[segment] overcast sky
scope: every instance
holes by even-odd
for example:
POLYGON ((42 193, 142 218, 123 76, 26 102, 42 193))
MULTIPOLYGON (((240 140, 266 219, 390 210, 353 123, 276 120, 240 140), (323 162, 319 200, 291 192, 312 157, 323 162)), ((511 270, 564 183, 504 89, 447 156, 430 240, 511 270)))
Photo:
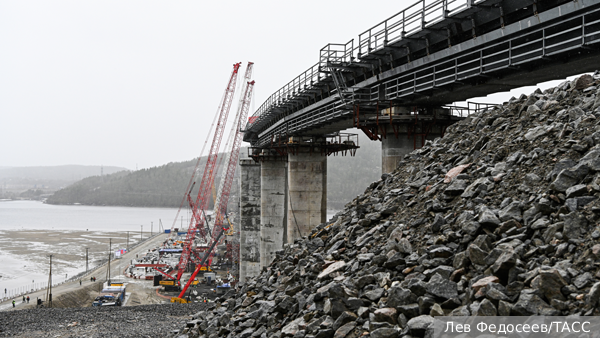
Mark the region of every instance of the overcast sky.
MULTIPOLYGON (((122 166, 131 169, 146 168, 198 157, 235 62, 244 62, 240 80, 247 61, 254 61, 255 96, 250 114, 272 93, 318 61, 319 49, 329 43, 344 43, 404 8, 416 0, 326 1, 148 1, 96 1, 0 0, 0 166, 45 166, 69 164, 122 166)), ((236 99, 229 116, 235 115, 236 99)))

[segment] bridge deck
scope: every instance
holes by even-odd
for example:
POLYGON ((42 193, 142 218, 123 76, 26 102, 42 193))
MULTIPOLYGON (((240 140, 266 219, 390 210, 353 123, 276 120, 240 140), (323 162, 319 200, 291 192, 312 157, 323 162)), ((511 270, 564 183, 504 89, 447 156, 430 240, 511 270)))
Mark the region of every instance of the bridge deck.
POLYGON ((600 40, 600 0, 546 1, 542 4, 526 0, 480 0, 438 0, 419 2, 361 34, 355 48, 353 39, 346 44, 329 44, 321 50, 321 58, 319 62, 267 99, 254 115, 246 128, 244 139, 256 147, 267 147, 276 138, 292 135, 318 135, 344 130, 355 125, 354 115, 357 108, 364 114, 372 114, 385 107, 402 105, 436 106, 575 74, 595 70, 600 59, 598 44, 600 40))

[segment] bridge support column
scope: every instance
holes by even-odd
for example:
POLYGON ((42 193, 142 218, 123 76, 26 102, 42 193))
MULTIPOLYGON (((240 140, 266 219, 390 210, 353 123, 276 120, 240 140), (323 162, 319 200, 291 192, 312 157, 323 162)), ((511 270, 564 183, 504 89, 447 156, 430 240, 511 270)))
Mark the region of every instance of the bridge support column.
MULTIPOLYGON (((392 126, 386 126, 386 137, 382 137, 382 173, 390 173, 395 170, 400 160, 407 154, 415 149, 415 139, 412 137, 408 137, 406 132, 398 134, 398 138, 394 133, 392 126)), ((420 148, 422 146, 420 138, 418 138, 416 148, 420 148)))
POLYGON ((308 235, 313 228, 326 221, 327 197, 327 155, 322 155, 317 151, 311 154, 309 149, 304 147, 298 147, 296 154, 288 153, 288 160, 289 164, 288 175, 289 183, 287 241, 289 243, 293 243, 295 239, 308 235))
POLYGON ((275 258, 275 252, 282 249, 285 240, 287 203, 286 187, 287 185, 287 161, 280 159, 268 159, 261 162, 260 182, 261 186, 260 233, 260 268, 268 267, 275 258))
POLYGON ((244 283, 246 279, 256 276, 260 273, 260 234, 261 178, 261 172, 260 165, 252 160, 242 159, 240 163, 240 237, 239 278, 240 282, 244 283))
POLYGON ((422 147, 426 140, 433 140, 442 136, 441 130, 440 126, 434 126, 428 133, 410 133, 405 126, 400 125, 396 127, 396 134, 392 126, 386 126, 386 137, 382 137, 382 173, 391 173, 396 169, 399 161, 403 159, 404 155, 422 147))

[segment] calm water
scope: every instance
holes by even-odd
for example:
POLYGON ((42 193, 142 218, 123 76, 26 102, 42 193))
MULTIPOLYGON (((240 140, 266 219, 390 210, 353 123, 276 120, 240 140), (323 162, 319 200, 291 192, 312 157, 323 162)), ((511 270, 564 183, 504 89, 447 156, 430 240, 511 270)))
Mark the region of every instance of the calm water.
MULTIPOLYGON (((105 258, 108 248, 109 237, 112 238, 113 249, 126 246, 125 241, 127 231, 131 232, 130 244, 139 241, 142 228, 144 238, 149 237, 151 228, 156 234, 162 221, 163 228, 171 229, 178 209, 163 208, 96 207, 90 206, 65 206, 49 205, 34 201, 1 201, 0 206, 0 256, 2 260, 0 267, 0 299, 4 294, 4 288, 8 289, 7 295, 14 294, 23 289, 37 288, 48 279, 48 256, 51 252, 54 256, 53 270, 55 274, 54 282, 58 282, 85 270, 85 247, 89 247, 90 268, 95 261, 105 258), (53 242, 51 238, 60 238, 53 242)), ((181 211, 176 227, 184 223, 186 227, 189 221, 187 212, 181 211)))
MULTIPOLYGON (((161 220, 164 228, 170 229, 178 209, 166 208, 107 207, 83 206, 65 206, 44 204, 36 201, 7 201, 0 203, 0 230, 37 229, 72 230, 109 231, 139 231, 143 228, 143 232, 150 232, 151 226, 156 233, 161 220)), ((187 226, 188 214, 182 211, 176 226, 183 224, 187 226), (183 222, 180 220, 183 215, 183 222)))
MULTIPOLYGON (((8 289, 8 296, 24 289, 28 290, 33 286, 37 288, 48 279, 48 256, 51 252, 54 256, 53 270, 56 274, 55 281, 60 281, 85 271, 85 247, 102 247, 94 252, 90 249, 89 256, 91 269, 93 261, 105 258, 108 251, 108 237, 112 238, 113 248, 126 245, 123 235, 120 242, 115 233, 124 234, 131 232, 130 244, 139 241, 142 225, 144 238, 148 237, 152 226, 154 233, 159 232, 159 224, 162 223, 163 229, 171 229, 178 209, 170 208, 99 207, 91 206, 68 206, 50 205, 34 201, 0 201, 0 257, 3 261, 0 265, 0 299, 3 295, 4 288, 8 289), (63 242, 56 243, 49 239, 59 237, 63 242), (43 230, 38 234, 31 236, 32 230, 43 230)), ((174 226, 187 228, 189 222, 189 212, 182 210, 174 226)), ((334 215, 335 211, 328 210, 328 219, 334 215)))

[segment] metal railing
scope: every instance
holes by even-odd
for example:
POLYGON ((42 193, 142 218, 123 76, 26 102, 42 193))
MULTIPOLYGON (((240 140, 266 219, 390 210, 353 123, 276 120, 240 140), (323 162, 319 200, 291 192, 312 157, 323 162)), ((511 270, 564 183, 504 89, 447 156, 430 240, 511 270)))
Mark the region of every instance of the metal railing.
POLYGON ((359 45, 354 47, 354 38, 345 44, 329 44, 321 49, 319 62, 311 67, 275 92, 265 100, 249 119, 246 130, 250 128, 255 124, 260 123, 266 113, 272 111, 300 95, 308 90, 313 88, 328 76, 323 73, 326 69, 327 62, 343 62, 350 63, 392 41, 396 41, 403 36, 413 33, 426 27, 423 23, 433 24, 470 6, 474 3, 479 3, 487 0, 461 0, 420 0, 406 9, 376 25, 359 35, 359 45))
POLYGON ((345 44, 339 44, 331 43, 327 45, 320 50, 320 54, 319 69, 322 72, 329 72, 328 68, 330 63, 334 64, 338 64, 349 63, 353 62, 355 58, 353 54, 354 50, 354 39, 345 44))
MULTIPOLYGON (((270 137, 284 132, 288 134, 299 131, 307 126, 348 114, 347 108, 336 99, 337 92, 335 86, 327 85, 323 83, 331 80, 331 76, 323 72, 326 65, 334 62, 343 66, 361 62, 359 55, 365 56, 409 34, 413 34, 463 10, 485 2, 487 0, 440 0, 434 1, 422 0, 361 34, 357 47, 352 40, 345 44, 330 44, 321 49, 319 62, 268 98, 252 117, 253 122, 264 122, 255 128, 262 131, 259 143, 263 144, 270 137), (333 96, 333 100, 311 109, 308 116, 297 117, 288 121, 282 126, 271 120, 272 114, 284 112, 287 107, 293 106, 295 110, 302 109, 312 103, 333 96), (321 98, 314 98, 315 91, 323 94, 321 98)), ((458 55, 453 58, 437 60, 435 64, 411 71, 373 87, 354 90, 352 94, 356 99, 369 101, 402 99, 416 93, 527 63, 596 43, 600 40, 600 13, 597 9, 590 12, 553 22, 545 28, 536 28, 503 41, 482 46, 475 50, 458 55)))
POLYGON ((369 29, 359 35, 359 44, 358 56, 361 57, 373 52, 386 46, 390 43, 400 40, 408 35, 415 33, 452 15, 473 5, 473 0, 421 0, 369 29))
POLYGON ((486 111, 486 110, 500 106, 499 104, 484 103, 470 102, 466 102, 467 106, 454 106, 448 105, 441 107, 444 109, 448 109, 448 110, 452 116, 467 117, 473 114, 480 112, 486 111))
POLYGON ((385 90, 385 99, 388 100, 400 98, 454 82, 463 80, 542 59, 559 53, 563 53, 600 42, 600 10, 596 10, 589 13, 556 22, 548 27, 540 28, 506 41, 500 42, 483 47, 477 50, 419 70, 408 72, 404 75, 383 83, 385 90))

